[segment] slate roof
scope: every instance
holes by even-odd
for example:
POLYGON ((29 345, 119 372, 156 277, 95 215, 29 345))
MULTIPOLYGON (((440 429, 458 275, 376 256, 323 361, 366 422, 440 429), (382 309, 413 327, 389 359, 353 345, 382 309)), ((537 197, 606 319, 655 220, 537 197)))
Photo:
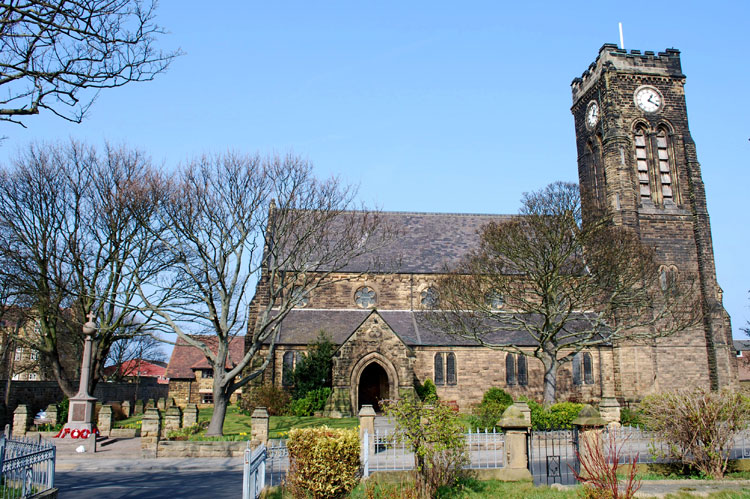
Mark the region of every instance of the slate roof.
POLYGON ((350 262, 341 270, 349 272, 363 272, 372 270, 375 262, 389 272, 406 273, 441 273, 446 266, 454 266, 469 250, 478 246, 479 239, 478 232, 483 226, 491 222, 511 221, 514 215, 395 212, 382 212, 380 215, 384 223, 396 232, 397 236, 382 245, 376 245, 371 252, 350 262))
POLYGON ((750 351, 750 340, 733 340, 733 345, 734 347, 738 352, 743 351, 750 351))
MULTIPOLYGON (((204 354, 198 349, 186 343, 182 338, 178 337, 177 341, 173 350, 165 375, 171 379, 195 379, 194 368, 210 368, 204 354)), ((235 336, 230 343, 230 359, 238 360, 244 355, 244 336, 235 336)), ((207 344, 212 351, 215 351, 218 339, 214 336, 197 336, 196 334, 195 338, 207 344)))
MULTIPOLYGON (((315 342, 319 331, 324 330, 334 344, 342 344, 372 311, 368 310, 334 310, 312 309, 293 309, 282 322, 278 345, 307 345, 315 342)), ((446 334, 432 327, 424 318, 424 312, 378 310, 377 312, 403 341, 408 346, 479 346, 476 342, 468 339, 446 334)), ((512 344, 519 346, 535 346, 536 342, 527 332, 519 329, 515 330, 489 333, 485 338, 487 342, 512 344)), ((577 322, 574 318, 570 323, 571 329, 575 329, 577 322)))

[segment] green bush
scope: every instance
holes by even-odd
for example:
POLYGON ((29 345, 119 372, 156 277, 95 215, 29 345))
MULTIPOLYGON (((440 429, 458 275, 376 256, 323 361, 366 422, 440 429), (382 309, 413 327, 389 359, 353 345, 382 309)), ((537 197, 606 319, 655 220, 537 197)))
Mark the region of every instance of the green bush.
POLYGON ((437 392, 436 387, 432 380, 428 378, 422 385, 417 379, 415 385, 415 389, 418 396, 422 401, 434 402, 438 400, 437 392))
POLYGON ((68 397, 64 397, 62 401, 57 404, 58 412, 58 421, 66 423, 68 419, 69 405, 69 401, 68 397))
POLYGON ((510 394, 509 394, 500 388, 494 387, 488 390, 484 393, 482 401, 482 405, 489 404, 493 404, 509 406, 513 404, 513 400, 510 394))
POLYGON ((314 415, 315 412, 323 410, 326 402, 331 393, 331 388, 324 387, 314 390, 308 391, 303 398, 292 401, 290 405, 290 412, 295 416, 301 417, 314 415))
POLYGON ((572 428, 572 422, 577 416, 584 404, 568 402, 555 403, 546 410, 543 405, 531 400, 526 400, 531 410, 531 421, 533 429, 540 430, 558 428, 572 428))
POLYGON ((472 430, 477 429, 490 429, 495 428, 504 411, 513 403, 512 397, 506 392, 499 388, 491 388, 485 392, 482 402, 473 409, 473 413, 468 419, 469 426, 472 430))
POLYGON ((440 402, 432 403, 410 396, 394 401, 384 401, 385 414, 395 423, 394 435, 398 441, 405 444, 415 455, 415 466, 414 475, 418 490, 423 497, 434 497, 439 487, 455 485, 466 473, 463 468, 468 462, 463 435, 464 429, 456 412, 448 405, 440 402))
POLYGON ((290 465, 287 482, 292 495, 297 498, 312 498, 317 499, 346 497, 359 481, 360 456, 360 444, 357 429, 332 429, 324 426, 316 428, 297 428, 290 430, 287 442, 290 458, 290 465))
POLYGON ((639 410, 634 410, 626 407, 621 409, 620 418, 620 423, 625 426, 630 426, 645 427, 645 423, 644 416, 643 412, 639 410))
POLYGON ((262 385, 244 390, 242 396, 239 401, 239 407, 241 412, 250 416, 256 407, 266 407, 269 415, 273 416, 284 415, 289 411, 290 395, 284 390, 271 385, 262 385))

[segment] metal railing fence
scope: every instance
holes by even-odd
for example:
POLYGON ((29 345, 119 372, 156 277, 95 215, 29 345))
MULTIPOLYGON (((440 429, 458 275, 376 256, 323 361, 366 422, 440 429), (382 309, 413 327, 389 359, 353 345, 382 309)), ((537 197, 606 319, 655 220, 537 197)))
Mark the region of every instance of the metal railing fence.
MULTIPOLYGON (((414 454, 405 442, 401 442, 394 431, 377 430, 371 435, 366 432, 362 444, 363 473, 365 477, 376 471, 401 471, 414 469, 415 463, 414 454)), ((467 455, 469 462, 465 467, 471 469, 484 469, 503 468, 505 464, 505 439, 504 434, 493 429, 478 430, 464 434, 467 455)))
POLYGON ((265 473, 267 454, 266 446, 262 444, 253 451, 250 447, 250 442, 248 442, 247 447, 244 453, 243 480, 243 499, 257 499, 265 486, 265 473))
POLYGON ((0 438, 0 468, 1 472, 0 485, 0 498, 5 499, 25 498, 53 488, 54 484, 56 449, 53 443, 40 438, 15 438, 9 439, 4 434, 0 438))

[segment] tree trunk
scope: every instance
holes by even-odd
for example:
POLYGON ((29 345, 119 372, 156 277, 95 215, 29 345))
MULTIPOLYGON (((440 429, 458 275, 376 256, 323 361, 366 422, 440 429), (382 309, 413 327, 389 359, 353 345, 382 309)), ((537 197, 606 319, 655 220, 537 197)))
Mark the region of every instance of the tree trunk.
POLYGON ((558 364, 554 355, 547 353, 543 353, 541 359, 545 370, 544 377, 544 381, 543 404, 545 408, 547 408, 555 403, 556 395, 557 372, 558 364))
POLYGON ((214 399, 214 410, 208 427, 206 432, 206 436, 219 436, 223 435, 223 425, 229 401, 229 395, 225 394, 224 390, 220 388, 214 387, 213 393, 214 399))

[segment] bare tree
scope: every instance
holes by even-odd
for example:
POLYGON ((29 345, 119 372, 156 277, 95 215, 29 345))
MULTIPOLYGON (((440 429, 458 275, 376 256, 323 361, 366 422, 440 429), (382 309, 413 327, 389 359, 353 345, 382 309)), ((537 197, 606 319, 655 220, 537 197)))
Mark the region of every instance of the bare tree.
MULTIPOLYGON (((16 159, 12 167, 4 167, 0 173, 0 257, 9 264, 0 269, 1 277, 9 283, 10 293, 23 306, 17 308, 26 316, 25 321, 36 321, 39 335, 17 338, 18 342, 38 351, 63 391, 70 397, 76 393, 82 341, 81 325, 90 311, 98 318, 99 329, 94 340, 95 349, 92 372, 98 373, 112 343, 126 335, 138 334, 138 328, 127 328, 138 305, 137 284, 130 269, 139 268, 142 277, 159 270, 159 250, 152 233, 141 223, 155 212, 149 159, 138 151, 107 146, 103 155, 90 147, 73 142, 62 146, 32 145, 16 159)), ((99 377, 92 376, 92 390, 99 377)), ((145 324, 148 318, 142 318, 137 324, 145 324)))
POLYGON ((643 244, 631 229, 614 226, 606 215, 593 213, 582 219, 579 190, 576 184, 557 182, 538 192, 524 195, 520 215, 512 220, 485 226, 480 235, 480 247, 469 254, 460 265, 441 279, 438 286, 439 302, 427 318, 446 332, 471 339, 484 346, 534 357, 540 360, 544 368, 544 402, 549 405, 555 401, 558 368, 585 348, 627 340, 640 340, 668 336, 700 323, 700 300, 692 275, 677 273, 657 263, 652 249, 643 244), (532 351, 522 349, 507 339, 512 330, 527 335, 536 345, 532 351))
POLYGON ((111 374, 103 376, 109 381, 121 381, 126 378, 135 378, 139 381, 142 362, 166 363, 167 357, 162 347, 163 343, 160 338, 148 332, 143 332, 124 338, 114 341, 109 351, 105 366, 115 367, 111 374))
POLYGON ((156 38, 165 31, 154 23, 156 0, 11 0, 0 3, 0 119, 23 125, 21 117, 38 114, 43 109, 69 121, 81 122, 101 89, 119 87, 131 82, 151 80, 166 69, 179 52, 163 52, 155 47, 156 38))
POLYGON ((171 251, 172 265, 157 281, 151 281, 141 289, 143 300, 158 319, 187 343, 201 350, 213 369, 214 410, 207 434, 220 436, 230 395, 262 373, 273 356, 280 325, 291 309, 305 299, 306 294, 333 281, 332 276, 355 258, 362 257, 377 239, 384 236, 378 212, 348 212, 353 205, 355 190, 344 186, 336 179, 320 181, 315 178, 310 163, 292 156, 276 157, 265 160, 257 156, 227 154, 200 158, 187 164, 167 190, 170 194, 161 211, 162 243, 171 251), (233 338, 246 332, 245 353, 240 358, 232 357, 229 346, 233 338), (249 299, 254 287, 256 292, 251 306, 249 299))

